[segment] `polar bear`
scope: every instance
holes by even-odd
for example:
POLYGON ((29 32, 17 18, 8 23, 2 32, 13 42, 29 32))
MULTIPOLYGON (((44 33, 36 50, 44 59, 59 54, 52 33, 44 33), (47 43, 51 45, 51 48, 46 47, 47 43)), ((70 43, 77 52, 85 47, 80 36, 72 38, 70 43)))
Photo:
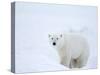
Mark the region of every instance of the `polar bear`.
POLYGON ((49 39, 51 46, 55 48, 57 51, 60 57, 60 61, 61 59, 60 63, 67 67, 71 69, 72 68, 80 68, 84 67, 87 63, 89 55, 89 46, 88 42, 86 38, 80 34, 74 33, 70 33, 66 34, 49 34, 49 39))

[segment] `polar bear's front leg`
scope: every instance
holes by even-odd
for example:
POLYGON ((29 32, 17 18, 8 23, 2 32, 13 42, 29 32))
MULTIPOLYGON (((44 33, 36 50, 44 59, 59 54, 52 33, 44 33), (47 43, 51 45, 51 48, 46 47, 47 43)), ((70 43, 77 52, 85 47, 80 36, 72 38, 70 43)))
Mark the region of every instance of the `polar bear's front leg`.
POLYGON ((71 56, 64 56, 62 59, 61 65, 62 63, 63 65, 68 67, 69 68, 70 68, 71 56))

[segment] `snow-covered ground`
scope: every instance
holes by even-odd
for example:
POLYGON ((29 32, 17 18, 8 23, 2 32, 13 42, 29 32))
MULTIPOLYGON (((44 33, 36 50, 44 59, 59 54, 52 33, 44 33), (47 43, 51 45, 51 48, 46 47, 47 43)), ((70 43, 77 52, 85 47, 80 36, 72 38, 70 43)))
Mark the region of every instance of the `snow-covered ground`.
POLYGON ((50 4, 52 5, 44 4, 25 3, 18 3, 20 2, 16 3, 16 9, 15 20, 16 18, 15 25, 15 49, 16 51, 15 58, 16 73, 35 72, 50 71, 65 70, 69 70, 68 68, 64 66, 59 63, 59 57, 55 49, 54 49, 49 45, 48 36, 49 33, 66 31, 67 32, 69 31, 71 27, 76 30, 81 27, 87 27, 88 30, 82 33, 82 35, 85 35, 89 42, 90 46, 90 56, 87 64, 88 65, 83 68, 84 69, 96 68, 97 66, 97 7, 83 6, 58 5, 50 4))

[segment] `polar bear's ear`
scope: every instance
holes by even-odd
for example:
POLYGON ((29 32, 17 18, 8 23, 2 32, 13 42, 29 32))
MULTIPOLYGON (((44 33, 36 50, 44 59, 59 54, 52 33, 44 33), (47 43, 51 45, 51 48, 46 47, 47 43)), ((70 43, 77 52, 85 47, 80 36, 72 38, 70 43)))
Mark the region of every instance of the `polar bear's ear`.
POLYGON ((49 35, 48 33, 48 37, 51 37, 50 33, 49 35))
POLYGON ((60 37, 62 37, 62 34, 60 34, 60 37))

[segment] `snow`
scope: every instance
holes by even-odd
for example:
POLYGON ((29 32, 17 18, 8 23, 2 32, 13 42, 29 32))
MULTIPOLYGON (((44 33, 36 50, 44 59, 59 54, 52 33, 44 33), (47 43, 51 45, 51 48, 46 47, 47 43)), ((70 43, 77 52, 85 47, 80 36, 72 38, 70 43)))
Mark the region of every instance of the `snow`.
POLYGON ((29 3, 17 2, 19 3, 16 3, 15 26, 15 59, 16 73, 34 72, 53 71, 65 70, 69 70, 68 68, 60 64, 59 62, 60 60, 57 51, 54 49, 49 45, 48 36, 49 33, 58 32, 68 32, 72 26, 75 31, 81 27, 87 27, 88 29, 88 31, 82 33, 82 35, 85 35, 90 45, 90 56, 87 65, 82 69, 89 69, 96 68, 97 66, 97 9, 96 7, 84 6, 63 5, 58 5, 50 4, 52 5, 47 4, 43 4, 29 3))

